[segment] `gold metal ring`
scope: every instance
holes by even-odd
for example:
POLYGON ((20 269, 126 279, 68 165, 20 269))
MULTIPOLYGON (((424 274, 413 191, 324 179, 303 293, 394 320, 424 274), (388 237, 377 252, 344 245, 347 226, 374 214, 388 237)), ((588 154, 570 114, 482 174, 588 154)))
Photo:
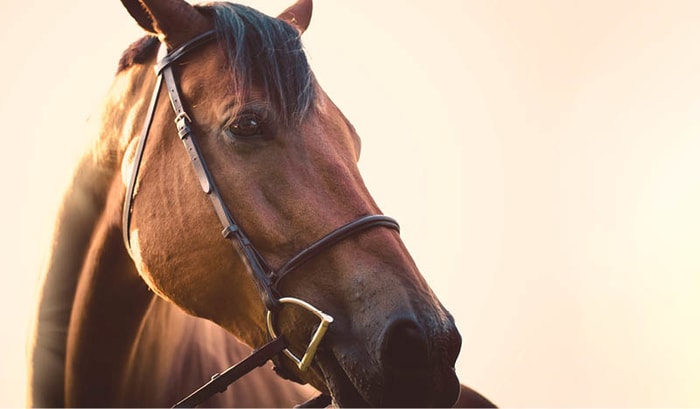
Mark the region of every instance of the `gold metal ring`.
MULTIPOLYGON (((333 317, 323 312, 312 305, 302 300, 291 297, 284 297, 277 300, 282 304, 292 304, 300 307, 314 314, 320 321, 307 347, 303 357, 299 358, 287 348, 283 349, 284 354, 295 362, 300 371, 305 371, 311 364, 319 345, 323 338, 330 324, 334 321, 333 317)), ((267 327, 272 338, 278 338, 274 328, 272 311, 267 310, 267 327)))

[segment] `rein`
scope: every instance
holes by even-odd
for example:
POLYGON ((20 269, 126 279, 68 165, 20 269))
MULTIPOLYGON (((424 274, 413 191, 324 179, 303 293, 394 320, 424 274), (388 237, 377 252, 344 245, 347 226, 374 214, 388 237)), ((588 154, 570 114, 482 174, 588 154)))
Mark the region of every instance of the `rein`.
MULTIPOLYGON (((175 121, 178 134, 186 149, 203 192, 209 197, 222 227, 222 235, 239 250, 246 262, 256 287, 267 310, 266 319, 270 341, 255 351, 244 360, 219 374, 215 374, 210 381, 178 403, 173 407, 193 407, 199 405, 215 394, 223 392, 232 383, 244 375, 282 353, 292 360, 302 372, 308 369, 325 334, 334 318, 301 299, 279 296, 278 283, 290 273, 335 244, 370 228, 384 227, 399 231, 399 225, 394 219, 383 215, 370 215, 359 218, 337 228, 302 250, 275 271, 266 261, 237 223, 229 211, 213 180, 191 128, 192 121, 184 109, 173 70, 173 64, 191 51, 215 39, 217 34, 212 30, 195 37, 178 48, 169 52, 161 43, 158 62, 155 67, 157 77, 156 83, 137 147, 124 203, 122 223, 124 243, 133 259, 130 237, 131 216, 135 197, 138 174, 163 83, 166 87, 172 107, 176 116, 175 121), (288 349, 288 343, 284 337, 276 333, 274 319, 284 303, 295 305, 313 314, 319 319, 319 323, 309 343, 303 356, 299 357, 288 349)), ((322 395, 300 406, 313 407, 325 407, 332 401, 328 395, 322 395)))

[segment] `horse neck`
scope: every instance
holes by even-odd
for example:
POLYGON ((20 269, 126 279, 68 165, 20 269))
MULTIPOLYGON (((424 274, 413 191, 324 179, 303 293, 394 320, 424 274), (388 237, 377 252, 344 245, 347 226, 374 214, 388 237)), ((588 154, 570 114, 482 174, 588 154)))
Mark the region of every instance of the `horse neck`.
POLYGON ((121 330, 129 325, 120 325, 116 307, 106 308, 110 302, 118 301, 114 296, 129 296, 127 307, 141 305, 151 297, 141 282, 120 241, 120 225, 114 222, 114 201, 109 199, 115 185, 115 169, 97 158, 92 148, 81 160, 75 170, 73 180, 62 201, 56 219, 48 261, 42 276, 42 286, 30 354, 29 404, 36 406, 63 406, 69 403, 66 389, 75 383, 83 364, 95 348, 95 337, 106 337, 102 330, 107 326, 121 330), (131 291, 114 291, 112 297, 105 297, 95 288, 110 285, 106 280, 111 280, 117 290, 129 285, 131 291), (109 312, 116 317, 108 317, 109 312))
MULTIPOLYGON (((120 182, 119 164, 124 153, 126 124, 134 121, 140 110, 123 111, 123 98, 132 99, 132 106, 139 107, 140 92, 134 89, 124 93, 124 88, 131 79, 124 75, 117 75, 103 110, 101 127, 94 142, 89 147, 74 170, 73 177, 58 210, 47 261, 44 268, 33 337, 30 342, 29 404, 37 406, 64 406, 67 401, 66 388, 75 380, 68 370, 70 365, 80 366, 76 351, 90 341, 90 328, 99 335, 99 308, 92 312, 93 303, 106 305, 105 301, 115 301, 114 296, 134 296, 128 292, 112 291, 113 296, 100 299, 96 296, 109 279, 129 286, 144 300, 151 297, 140 280, 121 243, 119 217, 124 189, 120 182)), ((142 305, 145 301, 130 300, 127 305, 142 305)), ((133 71, 132 75, 147 75, 133 71)))
POLYGON ((123 377, 134 340, 153 296, 141 279, 121 240, 120 206, 115 205, 118 201, 108 199, 123 193, 123 187, 115 179, 108 195, 107 205, 98 221, 86 253, 84 262, 76 288, 66 342, 66 404, 72 406, 108 406, 118 397, 114 395, 123 377))

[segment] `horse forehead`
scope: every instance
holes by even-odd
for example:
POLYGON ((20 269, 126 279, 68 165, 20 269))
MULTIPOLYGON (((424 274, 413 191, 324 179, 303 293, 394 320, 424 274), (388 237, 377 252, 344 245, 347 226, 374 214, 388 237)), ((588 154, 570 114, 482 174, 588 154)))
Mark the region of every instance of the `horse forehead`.
MULTIPOLYGON (((263 88, 255 81, 247 86, 250 87, 245 94, 246 101, 237 100, 242 96, 234 91, 234 71, 220 43, 212 43, 195 53, 180 67, 179 86, 185 98, 192 108, 194 116, 207 115, 201 109, 197 112, 197 107, 208 107, 214 110, 208 114, 222 114, 222 109, 235 110, 243 104, 256 103, 263 105, 267 102, 263 88)), ((360 149, 360 139, 351 123, 337 106, 323 90, 317 80, 313 78, 312 85, 317 91, 312 107, 305 115, 305 119, 293 125, 287 130, 309 136, 316 135, 320 137, 319 143, 326 145, 340 142, 343 146, 349 140, 354 156, 358 156, 360 149)))
POLYGON ((231 88, 227 85, 232 83, 233 77, 233 71, 219 45, 215 43, 203 48, 201 51, 194 54, 184 63, 179 67, 180 75, 178 79, 180 90, 190 98, 226 96, 231 88))

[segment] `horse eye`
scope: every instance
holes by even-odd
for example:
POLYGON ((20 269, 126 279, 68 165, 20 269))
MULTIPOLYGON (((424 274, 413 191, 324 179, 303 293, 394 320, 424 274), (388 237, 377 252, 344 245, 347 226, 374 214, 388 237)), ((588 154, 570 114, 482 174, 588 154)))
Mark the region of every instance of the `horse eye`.
POLYGON ((250 114, 245 114, 238 117, 227 127, 227 131, 234 137, 239 138, 249 138, 259 136, 263 134, 262 122, 256 115, 250 114))

